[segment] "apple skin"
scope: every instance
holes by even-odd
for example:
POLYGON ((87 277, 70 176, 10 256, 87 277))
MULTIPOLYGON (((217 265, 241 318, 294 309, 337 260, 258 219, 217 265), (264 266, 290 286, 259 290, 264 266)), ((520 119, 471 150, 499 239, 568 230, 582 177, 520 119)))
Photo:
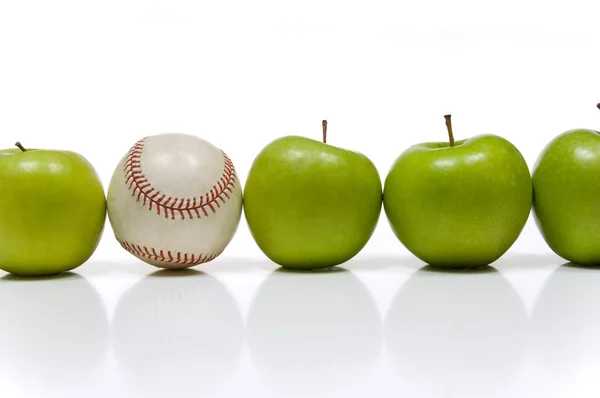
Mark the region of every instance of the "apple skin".
POLYGON ((380 216, 382 204, 382 188, 381 179, 373 163, 363 154, 335 147, 309 138, 297 136, 286 136, 271 142, 257 155, 250 169, 244 191, 244 212, 250 231, 258 246, 270 260, 284 267, 296 269, 314 269, 331 267, 346 262, 357 254, 370 239, 380 216))
POLYGON ((539 229, 547 244, 556 254, 569 261, 582 265, 596 265, 600 263, 600 132, 584 129, 576 129, 564 132, 549 142, 539 155, 533 170, 533 188, 534 192, 533 207, 534 218, 539 229))
POLYGON ((0 150, 0 269, 20 276, 41 276, 55 274, 76 268, 88 260, 95 250, 103 232, 106 215, 106 200, 102 184, 93 166, 80 154, 68 151, 28 149, 24 152, 19 149, 0 150))
POLYGON ((532 202, 532 186, 530 173, 525 160, 516 147, 504 138, 495 135, 487 134, 456 141, 454 148, 447 143, 424 143, 413 146, 402 153, 395 162, 386 178, 384 189, 384 208, 390 224, 396 236, 409 251, 426 263, 436 267, 464 268, 485 266, 497 260, 509 249, 519 236, 530 214, 532 202))

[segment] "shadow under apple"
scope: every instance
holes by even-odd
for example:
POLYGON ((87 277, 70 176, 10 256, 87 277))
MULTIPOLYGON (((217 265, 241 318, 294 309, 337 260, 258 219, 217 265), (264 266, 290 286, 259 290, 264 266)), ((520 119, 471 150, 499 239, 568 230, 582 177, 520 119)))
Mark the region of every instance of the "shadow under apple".
POLYGON ((597 377, 597 371, 600 366, 600 342, 597 338, 600 334, 600 267, 584 267, 569 263, 559 267, 550 275, 536 301, 532 317, 532 344, 536 361, 541 372, 542 380, 553 380, 552 388, 555 392, 564 389, 566 394, 572 395, 577 384, 590 390, 594 388, 596 397, 600 391, 600 384, 597 377))
POLYGON ((0 279, 0 374, 26 391, 31 391, 33 396, 46 396, 53 392, 63 392, 76 385, 82 385, 104 361, 109 342, 108 318, 102 300, 94 288, 84 277, 72 272, 68 272, 49 277, 20 277, 9 274, 0 279))
POLYGON ((112 341, 119 366, 144 397, 194 397, 213 392, 223 384, 226 378, 236 367, 243 344, 243 326, 241 314, 235 301, 222 284, 214 277, 196 270, 159 270, 143 278, 124 293, 117 306, 112 327, 112 341))
POLYGON ((354 274, 342 268, 334 268, 312 271, 294 271, 283 268, 277 269, 268 276, 257 292, 250 309, 247 325, 247 337, 250 354, 254 362, 264 373, 268 382, 277 390, 284 390, 287 395, 304 395, 324 389, 338 387, 341 381, 358 378, 371 367, 380 354, 382 340, 380 316, 373 299, 367 289, 354 274))
POLYGON ((480 396, 511 396, 508 392, 520 365, 524 364, 528 321, 524 307, 517 293, 505 278, 492 266, 459 271, 438 269, 427 265, 415 273, 399 290, 393 300, 385 324, 386 351, 399 373, 398 380, 412 392, 412 396, 453 396, 461 397, 480 396))

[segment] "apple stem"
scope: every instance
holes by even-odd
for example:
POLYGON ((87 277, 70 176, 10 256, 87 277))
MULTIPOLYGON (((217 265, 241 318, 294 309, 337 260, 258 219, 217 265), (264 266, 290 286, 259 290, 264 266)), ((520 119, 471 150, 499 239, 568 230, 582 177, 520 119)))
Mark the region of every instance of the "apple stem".
POLYGON ((24 152, 27 150, 22 146, 20 142, 16 142, 15 145, 16 146, 24 152))
POLYGON ((598 109, 600 109, 600 103, 598 103, 597 106, 598 109))
POLYGON ((444 115, 446 126, 448 131, 450 147, 453 147, 454 145, 454 138, 452 129, 451 116, 451 115, 447 114, 449 115, 444 115))
POLYGON ((323 120, 322 122, 323 132, 323 143, 326 143, 327 133, 327 120, 323 120))

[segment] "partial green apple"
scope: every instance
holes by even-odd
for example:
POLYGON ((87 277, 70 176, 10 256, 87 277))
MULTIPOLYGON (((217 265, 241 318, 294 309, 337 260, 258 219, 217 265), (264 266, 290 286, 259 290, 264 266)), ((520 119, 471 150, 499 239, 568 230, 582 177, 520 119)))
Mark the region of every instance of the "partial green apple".
POLYGON ((327 121, 323 121, 323 142, 299 136, 288 136, 277 139, 266 146, 255 159, 249 172, 244 192, 244 211, 251 233, 259 247, 269 259, 284 267, 300 269, 314 269, 331 267, 348 261, 362 249, 371 237, 380 216, 382 204, 382 183, 376 167, 365 155, 326 144, 327 121))
POLYGON ((419 259, 435 267, 465 268, 485 266, 497 260, 509 249, 519 236, 529 216, 532 203, 532 186, 530 173, 525 160, 517 148, 504 138, 494 135, 480 135, 454 142, 450 115, 445 115, 450 142, 424 143, 412 146, 398 157, 385 180, 384 191, 384 208, 393 231, 402 244, 419 259))
POLYGON ((600 132, 586 129, 574 129, 562 133, 549 142, 538 157, 533 172, 533 185, 534 195, 533 206, 536 223, 549 247, 557 254, 568 261, 582 265, 600 265, 600 132))
POLYGON ((18 148, 0 151, 0 269, 15 274, 25 276, 40 276, 54 274, 73 269, 84 263, 94 252, 102 235, 106 216, 106 201, 102 184, 93 166, 81 155, 70 151, 26 149, 18 142, 18 148))

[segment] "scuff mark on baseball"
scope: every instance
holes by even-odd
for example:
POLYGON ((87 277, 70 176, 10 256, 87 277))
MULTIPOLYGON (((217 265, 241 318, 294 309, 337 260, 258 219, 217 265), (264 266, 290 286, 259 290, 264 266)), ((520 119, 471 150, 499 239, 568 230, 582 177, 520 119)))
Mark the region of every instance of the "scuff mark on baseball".
POLYGON ((116 239, 124 249, 143 261, 161 268, 185 268, 212 260, 221 254, 233 237, 240 222, 242 207, 242 189, 232 161, 223 151, 207 141, 194 135, 179 133, 164 133, 145 137, 136 142, 122 158, 114 171, 108 188, 107 199, 108 216, 116 239))

